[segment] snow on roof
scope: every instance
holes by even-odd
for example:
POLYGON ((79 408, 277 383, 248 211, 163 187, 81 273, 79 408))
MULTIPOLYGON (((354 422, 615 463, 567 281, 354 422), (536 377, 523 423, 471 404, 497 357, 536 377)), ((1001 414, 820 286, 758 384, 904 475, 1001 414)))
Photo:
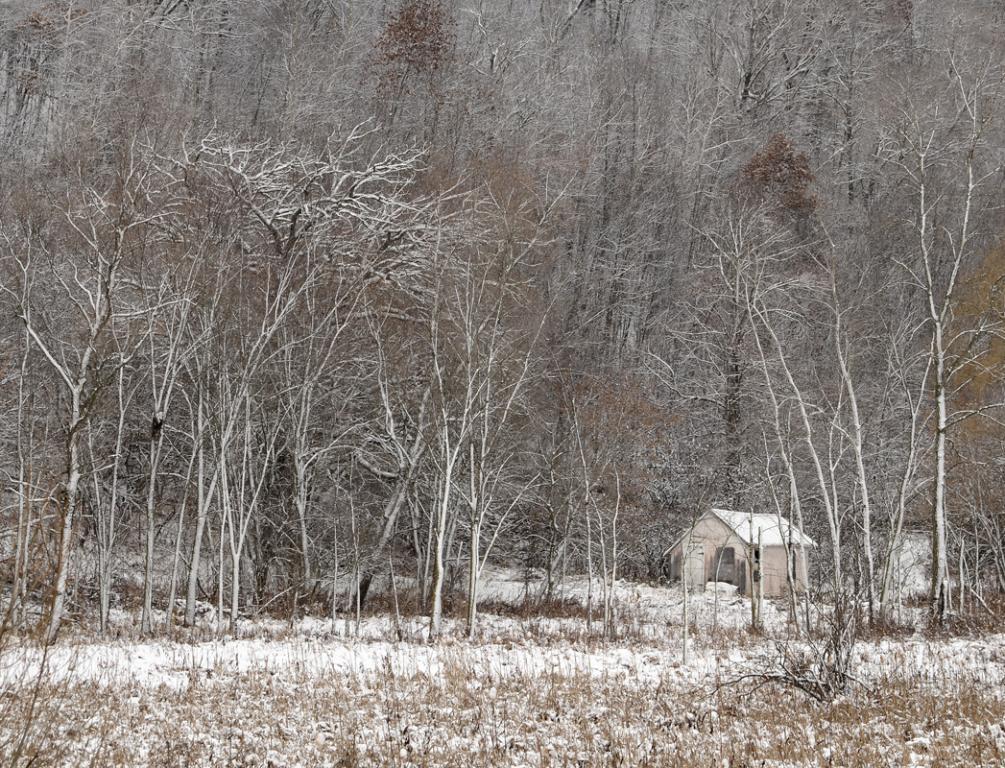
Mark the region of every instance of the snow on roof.
POLYGON ((817 546, 813 540, 790 525, 787 519, 777 514, 752 514, 744 512, 713 508, 710 512, 732 529, 745 544, 756 544, 759 537, 761 546, 780 546, 789 541, 807 546, 817 546))

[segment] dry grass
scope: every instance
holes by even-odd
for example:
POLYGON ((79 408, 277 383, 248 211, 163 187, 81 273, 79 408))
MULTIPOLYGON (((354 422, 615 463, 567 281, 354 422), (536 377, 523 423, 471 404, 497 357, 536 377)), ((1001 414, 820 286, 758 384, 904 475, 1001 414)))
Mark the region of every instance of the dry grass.
POLYGON ((192 674, 183 688, 79 684, 59 689, 43 687, 42 699, 61 701, 55 737, 30 753, 34 766, 256 766, 564 766, 774 766, 1001 765, 1005 760, 1005 702, 985 690, 963 683, 933 690, 928 681, 889 678, 826 705, 817 705, 793 690, 744 684, 689 689, 679 683, 586 673, 502 674, 472 667, 460 655, 437 675, 395 673, 389 666, 373 675, 313 676, 301 672, 228 674, 204 671, 192 674))
POLYGON ((48 649, 44 648, 37 650, 22 646, 12 632, 0 630, 0 768, 17 768, 42 764, 67 764, 70 747, 61 737, 61 726, 67 719, 74 693, 67 682, 57 683, 52 681, 48 664, 48 649))
POLYGON ((439 648, 424 644, 425 619, 404 615, 406 643, 396 643, 392 616, 366 618, 363 640, 348 639, 351 622, 313 622, 311 633, 282 621, 251 623, 240 633, 276 660, 237 673, 232 650, 246 641, 211 643, 206 664, 185 661, 214 635, 210 628, 178 629, 152 643, 97 641, 85 632, 66 635, 57 650, 68 669, 95 647, 110 646, 123 668, 63 679, 38 674, 27 647, 0 648, 0 766, 130 766, 246 766, 250 768, 365 766, 675 766, 794 768, 798 766, 1005 766, 1005 690, 1001 689, 1005 643, 906 635, 888 627, 858 646, 856 657, 864 678, 833 701, 817 702, 795 689, 760 678, 784 638, 732 628, 692 627, 692 666, 680 668, 680 627, 623 612, 618 638, 602 637, 599 620, 589 632, 580 606, 553 605, 547 618, 528 608, 499 607, 501 615, 483 614, 483 633, 475 643, 465 642, 463 621, 449 619, 439 648), (116 673, 135 668, 137 655, 168 647, 151 677, 116 673), (357 668, 324 661, 332 648, 377 660, 357 668), (568 661, 577 654, 591 656, 585 664, 568 661), (20 740, 24 747, 12 758, 11 745, 20 740))

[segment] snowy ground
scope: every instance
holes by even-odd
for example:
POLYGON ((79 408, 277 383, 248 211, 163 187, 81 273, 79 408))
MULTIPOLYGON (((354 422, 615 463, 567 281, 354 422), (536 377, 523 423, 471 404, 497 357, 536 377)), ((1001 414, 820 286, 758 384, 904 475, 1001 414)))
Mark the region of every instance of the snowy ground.
MULTIPOLYGON (((363 618, 357 635, 354 622, 306 619, 293 626, 277 621, 244 622, 235 637, 193 641, 65 640, 46 656, 48 675, 33 709, 33 727, 20 737, 42 651, 29 646, 12 647, 0 656, 0 752, 14 755, 17 742, 24 742, 21 764, 47 765, 210 766, 488 765, 551 766, 621 765, 752 766, 1005 765, 1005 635, 937 641, 920 636, 858 644, 854 686, 839 700, 822 705, 784 686, 764 685, 757 675, 771 668, 785 633, 784 606, 769 605, 766 638, 745 633, 750 603, 729 593, 695 595, 691 608, 695 623, 686 664, 681 650, 681 595, 673 590, 624 584, 618 586, 622 636, 604 641, 580 619, 520 619, 484 614, 478 639, 466 641, 460 623, 448 620, 444 639, 434 646, 423 641, 425 623, 410 619, 400 628, 388 617, 363 618)), ((514 600, 515 580, 500 578, 486 585, 491 600, 514 600)), ((586 585, 578 584, 568 594, 581 599, 586 585)), ((134 618, 123 614, 117 619, 126 629, 134 618)))

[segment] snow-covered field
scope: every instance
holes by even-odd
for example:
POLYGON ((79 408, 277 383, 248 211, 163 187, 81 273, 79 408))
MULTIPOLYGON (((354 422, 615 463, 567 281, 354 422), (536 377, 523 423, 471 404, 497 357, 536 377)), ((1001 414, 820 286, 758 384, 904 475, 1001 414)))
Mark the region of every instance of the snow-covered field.
MULTIPOLYGON (((294 625, 264 620, 241 624, 237 636, 154 641, 66 638, 46 654, 46 677, 33 704, 31 697, 43 651, 29 645, 10 646, 0 657, 0 753, 23 765, 252 766, 450 765, 565 766, 609 765, 754 766, 1004 765, 1005 757, 1005 634, 976 639, 911 637, 858 643, 852 687, 834 702, 818 703, 792 688, 764 682, 760 674, 772 669, 785 634, 784 606, 769 605, 765 637, 745 632, 750 603, 727 592, 693 596, 694 626, 685 664, 681 636, 681 595, 673 590, 621 583, 618 588, 620 637, 605 641, 581 619, 516 618, 484 614, 478 639, 467 641, 461 623, 448 620, 444 639, 434 645, 424 642, 424 622, 411 618, 398 628, 390 617, 364 617, 357 632, 354 622, 306 619, 294 625)), ((493 600, 512 599, 512 583, 486 584, 493 600)), ((118 616, 125 637, 132 616, 118 616)), ((582 584, 569 593, 581 598, 582 584)))

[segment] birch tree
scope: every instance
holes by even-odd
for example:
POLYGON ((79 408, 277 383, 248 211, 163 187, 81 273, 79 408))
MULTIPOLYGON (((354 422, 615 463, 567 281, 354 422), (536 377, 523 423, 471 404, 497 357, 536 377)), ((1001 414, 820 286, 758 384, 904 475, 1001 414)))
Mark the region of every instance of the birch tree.
POLYGON ((19 250, 15 256, 20 285, 28 285, 32 271, 42 268, 51 282, 52 297, 59 297, 68 314, 53 318, 39 295, 5 285, 34 348, 49 365, 61 387, 66 404, 62 419, 64 434, 64 479, 60 487, 58 547, 44 635, 51 641, 57 637, 63 616, 68 575, 75 537, 73 530, 79 509, 83 468, 81 441, 102 391, 137 350, 109 348, 108 339, 121 327, 154 310, 139 303, 129 270, 139 261, 155 227, 169 213, 155 202, 164 184, 149 158, 134 143, 124 148, 119 167, 99 186, 81 184, 78 193, 71 193, 60 213, 67 229, 60 235, 31 230, 27 234, 37 243, 45 243, 44 249, 19 250))
POLYGON ((988 143, 1001 81, 988 60, 970 72, 956 54, 950 53, 943 58, 949 73, 927 112, 908 100, 895 136, 891 137, 891 148, 898 152, 895 160, 911 186, 915 210, 910 222, 914 237, 914 252, 900 262, 921 296, 927 314, 932 398, 934 402, 934 466, 933 470, 931 611, 936 620, 942 620, 951 608, 947 534, 947 443, 950 431, 963 420, 979 414, 954 409, 953 398, 959 386, 953 377, 983 351, 982 344, 991 330, 985 323, 957 330, 953 323, 960 280, 983 242, 980 218, 989 185, 1000 170, 988 143))

